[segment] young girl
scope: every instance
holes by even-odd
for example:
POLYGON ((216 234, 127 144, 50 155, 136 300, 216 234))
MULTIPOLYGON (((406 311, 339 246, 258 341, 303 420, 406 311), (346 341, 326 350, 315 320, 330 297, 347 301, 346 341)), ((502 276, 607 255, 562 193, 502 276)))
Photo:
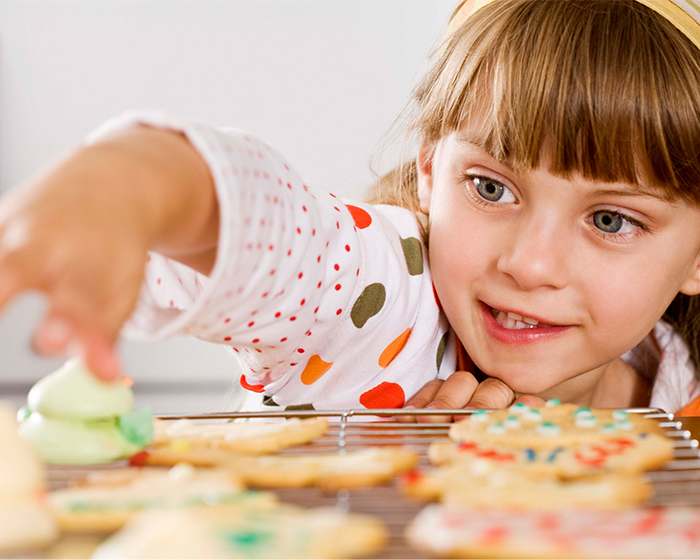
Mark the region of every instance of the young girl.
POLYGON ((158 338, 185 333, 229 346, 244 368, 240 383, 271 407, 329 409, 352 408, 507 406, 516 399, 537 404, 550 397, 596 407, 652 406, 688 414, 697 411, 698 316, 694 310, 700 283, 700 28, 698 13, 680 0, 687 13, 669 0, 484 0, 464 2, 456 11, 434 65, 416 91, 410 130, 416 135, 417 157, 380 180, 370 204, 347 202, 303 182, 289 163, 263 142, 241 131, 221 130, 159 114, 129 114, 108 123, 60 165, 7 194, 0 205, 0 306, 24 289, 46 292, 51 306, 33 341, 40 352, 57 353, 78 344, 94 374, 109 380, 119 373, 113 347, 124 321, 136 335, 158 338))

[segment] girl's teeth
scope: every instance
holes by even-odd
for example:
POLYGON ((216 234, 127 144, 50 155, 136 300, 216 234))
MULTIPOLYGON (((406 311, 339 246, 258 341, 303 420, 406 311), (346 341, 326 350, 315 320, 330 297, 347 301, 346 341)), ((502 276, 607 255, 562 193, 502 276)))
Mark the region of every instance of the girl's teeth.
POLYGON ((535 328, 539 323, 538 321, 531 318, 525 317, 513 312, 508 312, 508 313, 498 310, 492 308, 492 313, 497 322, 504 328, 515 330, 529 328, 535 328))

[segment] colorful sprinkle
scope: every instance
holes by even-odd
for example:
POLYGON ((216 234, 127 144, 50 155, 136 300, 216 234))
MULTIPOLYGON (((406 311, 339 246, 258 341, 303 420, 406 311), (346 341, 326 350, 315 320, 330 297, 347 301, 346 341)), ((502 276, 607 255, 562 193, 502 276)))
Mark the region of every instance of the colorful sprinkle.
POLYGON ((550 463, 554 462, 554 461, 558 455, 560 453, 563 451, 563 447, 556 447, 550 454, 547 458, 547 462, 550 463))
POLYGON ((534 462, 536 458, 536 453, 533 449, 529 448, 525 448, 524 450, 527 462, 534 462))

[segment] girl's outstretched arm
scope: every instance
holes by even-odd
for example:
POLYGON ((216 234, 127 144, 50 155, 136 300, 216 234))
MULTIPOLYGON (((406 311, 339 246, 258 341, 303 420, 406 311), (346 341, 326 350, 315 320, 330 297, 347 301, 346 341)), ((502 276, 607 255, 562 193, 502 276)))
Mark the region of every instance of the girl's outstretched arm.
POLYGON ((32 340, 36 350, 45 354, 81 351, 89 368, 99 377, 112 380, 120 373, 114 346, 122 326, 133 310, 142 283, 148 250, 156 250, 205 274, 210 272, 215 260, 218 229, 218 206, 212 179, 206 164, 182 134, 171 131, 140 126, 121 131, 74 152, 52 168, 29 179, 0 198, 0 309, 23 291, 38 290, 48 297, 48 309, 32 340))

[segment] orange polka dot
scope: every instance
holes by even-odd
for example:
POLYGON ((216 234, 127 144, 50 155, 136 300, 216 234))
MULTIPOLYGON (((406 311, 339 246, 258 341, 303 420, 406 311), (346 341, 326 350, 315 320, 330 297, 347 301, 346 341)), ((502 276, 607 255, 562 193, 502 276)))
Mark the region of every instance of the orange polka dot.
POLYGON ((403 349, 411 333, 411 328, 408 328, 386 347, 380 356, 378 362, 381 367, 387 367, 403 349))
POLYGON ((372 219, 370 215, 365 210, 355 206, 351 205, 346 205, 354 220, 357 227, 361 229, 368 227, 372 223, 372 219))
POLYGON ((306 385, 312 384, 320 378, 330 369, 334 362, 326 362, 321 359, 319 355, 313 355, 307 363, 301 375, 301 381, 306 385))
POLYGON ((405 402, 405 394, 401 386, 395 383, 383 382, 382 383, 361 395, 359 400, 363 407, 370 409, 383 408, 401 408, 405 402))
POLYGON ((246 389, 257 393, 261 393, 265 391, 265 386, 261 385, 251 385, 246 381, 245 376, 246 375, 242 375, 240 379, 240 383, 242 387, 246 389))

